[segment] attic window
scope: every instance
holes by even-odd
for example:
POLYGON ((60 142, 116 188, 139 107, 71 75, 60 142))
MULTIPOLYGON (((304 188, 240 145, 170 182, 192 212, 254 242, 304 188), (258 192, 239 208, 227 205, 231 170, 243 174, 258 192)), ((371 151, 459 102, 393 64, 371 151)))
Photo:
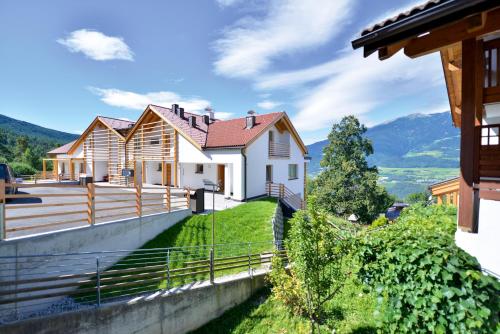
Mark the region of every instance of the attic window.
POLYGON ((150 144, 153 145, 159 145, 160 141, 157 137, 156 139, 151 139, 150 144))

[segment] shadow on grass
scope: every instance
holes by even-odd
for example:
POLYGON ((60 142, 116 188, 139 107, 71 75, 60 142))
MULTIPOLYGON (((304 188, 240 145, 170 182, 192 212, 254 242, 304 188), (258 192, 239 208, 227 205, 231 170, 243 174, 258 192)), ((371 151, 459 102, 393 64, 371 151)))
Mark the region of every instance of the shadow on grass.
POLYGON ((242 322, 249 319, 253 319, 257 322, 265 318, 262 315, 252 314, 263 303, 271 296, 271 288, 265 287, 251 297, 245 302, 227 311, 220 317, 210 322, 204 326, 190 333, 193 334, 211 334, 215 333, 220 334, 232 333, 242 322))

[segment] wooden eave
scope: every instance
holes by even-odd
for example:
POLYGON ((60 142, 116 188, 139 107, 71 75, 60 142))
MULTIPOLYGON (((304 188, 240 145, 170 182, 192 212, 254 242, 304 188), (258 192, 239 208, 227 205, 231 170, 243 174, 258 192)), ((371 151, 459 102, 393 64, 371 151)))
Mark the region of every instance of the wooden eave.
POLYGON ((138 120, 129 132, 125 140, 126 144, 129 141, 140 126, 143 123, 147 120, 150 113, 152 113, 157 116, 171 126, 187 140, 197 148, 201 151, 203 148, 188 135, 186 134, 178 127, 160 113, 152 109, 149 104, 138 120))
POLYGON ((124 137, 117 131, 111 127, 105 122, 101 120, 100 116, 97 116, 93 121, 82 134, 75 142, 68 151, 67 154, 73 154, 76 149, 86 138, 91 131, 98 125, 102 125, 110 130, 117 135, 120 140, 125 141, 125 137, 124 137))
POLYGON ((462 41, 471 38, 481 39, 496 32, 500 31, 500 6, 489 10, 469 16, 457 21, 452 22, 436 28, 418 36, 405 39, 382 47, 378 49, 378 55, 380 60, 388 59, 401 50, 410 58, 415 58, 439 51, 441 55, 443 70, 446 83, 452 119, 455 126, 460 127, 461 112, 462 106, 462 94, 461 90, 462 84, 462 41))

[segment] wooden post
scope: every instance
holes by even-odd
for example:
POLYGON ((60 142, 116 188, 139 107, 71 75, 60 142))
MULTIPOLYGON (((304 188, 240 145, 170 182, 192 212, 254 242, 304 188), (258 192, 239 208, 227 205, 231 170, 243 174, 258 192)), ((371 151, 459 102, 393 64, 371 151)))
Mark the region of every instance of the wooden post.
POLYGON ((56 181, 60 181, 59 180, 58 174, 59 176, 58 167, 59 169, 58 164, 58 160, 56 159, 54 160, 53 161, 53 170, 54 178, 56 181))
POLYGON ((162 186, 165 186, 165 161, 162 161, 161 164, 161 182, 162 186))
POLYGON ((167 212, 171 212, 171 190, 169 185, 167 185, 166 190, 166 209, 169 211, 167 212))
POLYGON ((141 162, 141 178, 142 184, 145 184, 146 182, 146 163, 143 159, 141 162))
POLYGON ((138 217, 142 217, 142 189, 141 184, 137 184, 135 187, 136 193, 136 212, 138 216, 138 217))
POLYGON ((46 179, 46 161, 44 158, 42 161, 42 178, 45 179, 46 179))
POLYGON ((75 179, 75 175, 74 171, 75 171, 73 159, 70 158, 69 162, 70 174, 70 179, 73 180, 75 179))
POLYGON ((88 221, 89 225, 94 225, 95 223, 95 187, 94 183, 88 183, 87 186, 88 208, 87 213, 88 211, 88 221))
POLYGON ((5 181, 4 179, 0 179, 0 240, 5 240, 7 236, 6 233, 6 228, 5 209, 5 204, 6 200, 5 195, 5 181))
POLYGON ((178 134, 177 130, 174 130, 174 161, 173 165, 174 173, 174 186, 177 187, 179 186, 178 179, 178 134))
POLYGON ((91 140, 92 158, 92 174, 93 182, 95 182, 95 147, 94 137, 94 133, 92 130, 91 136, 91 140))
POLYGON ((476 125, 481 120, 477 120, 477 89, 482 89, 477 86, 478 81, 476 77, 478 69, 478 64, 481 64, 482 57, 479 57, 476 40, 473 38, 462 41, 462 102, 461 125, 460 175, 460 198, 458 218, 458 225, 462 230, 475 233, 477 230, 477 224, 475 196, 473 186, 475 182, 478 182, 478 154, 479 148, 478 143, 476 125))
POLYGON ((188 203, 186 203, 188 210, 190 207, 190 189, 188 188, 186 188, 186 202, 188 203))

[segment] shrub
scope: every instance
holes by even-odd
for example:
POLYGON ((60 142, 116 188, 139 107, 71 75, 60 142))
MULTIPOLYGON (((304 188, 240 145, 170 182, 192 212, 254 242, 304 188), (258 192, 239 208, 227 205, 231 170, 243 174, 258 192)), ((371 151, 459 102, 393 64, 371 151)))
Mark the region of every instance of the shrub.
POLYGON ((477 260, 456 246, 453 237, 455 229, 455 209, 441 206, 425 207, 417 205, 404 211, 398 222, 384 229, 366 233, 359 239, 358 258, 362 266, 359 272, 360 278, 365 282, 374 287, 385 310, 380 310, 381 315, 379 325, 385 327, 384 330, 393 333, 409 332, 414 333, 494 333, 499 331, 498 322, 500 285, 496 279, 482 274, 477 260))
POLYGON ((384 216, 382 215, 375 219, 370 226, 370 228, 374 229, 380 227, 384 226, 389 224, 389 220, 384 216))
POLYGON ((37 173, 37 170, 31 166, 27 164, 19 162, 14 162, 10 164, 10 166, 16 176, 23 175, 32 175, 37 173))

